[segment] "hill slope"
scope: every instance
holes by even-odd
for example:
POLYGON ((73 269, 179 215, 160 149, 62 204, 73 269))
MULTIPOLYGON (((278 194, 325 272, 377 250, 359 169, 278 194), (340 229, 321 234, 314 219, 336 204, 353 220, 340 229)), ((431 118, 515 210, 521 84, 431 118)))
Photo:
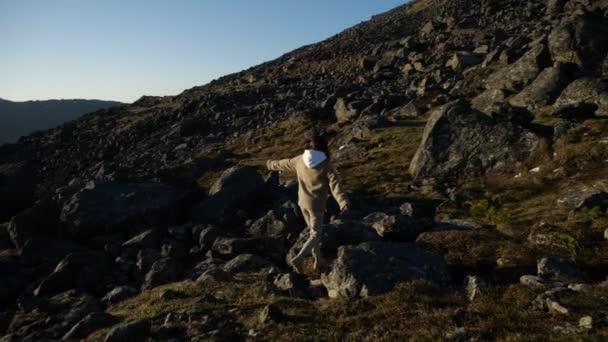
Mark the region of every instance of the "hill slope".
POLYGON ((167 98, 144 97, 130 105, 94 112, 63 126, 23 138, 18 144, 0 146, 0 221, 11 221, 0 228, 1 255, 0 328, 17 339, 88 338, 93 340, 181 338, 185 340, 406 340, 602 340, 608 336, 606 309, 608 305, 608 185, 604 179, 608 154, 608 1, 419 0, 372 18, 325 41, 295 50, 280 58, 167 98), (267 172, 265 160, 292 157, 303 150, 311 127, 324 128, 332 138, 332 157, 348 190, 354 211, 341 214, 330 204, 322 247, 330 263, 319 275, 307 268, 304 275, 293 274, 285 258, 298 250, 306 238, 291 175, 267 172))
POLYGON ((34 131, 50 129, 64 123, 78 118, 83 115, 100 109, 123 105, 123 103, 112 101, 90 100, 57 100, 16 102, 0 99, 0 143, 16 142, 19 137, 27 135, 34 131))

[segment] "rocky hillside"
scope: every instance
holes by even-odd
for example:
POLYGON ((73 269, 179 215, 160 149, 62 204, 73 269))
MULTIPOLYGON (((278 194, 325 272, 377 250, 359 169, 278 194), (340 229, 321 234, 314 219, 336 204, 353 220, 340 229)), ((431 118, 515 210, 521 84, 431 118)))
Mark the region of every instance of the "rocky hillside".
POLYGON ((0 324, 3 341, 24 340, 314 340, 602 340, 608 338, 608 180, 608 0, 418 0, 380 15, 320 43, 295 50, 278 59, 169 97, 144 97, 130 105, 97 111, 57 128, 25 137, 16 144, 0 146, 0 223, 0 324), (330 206, 322 246, 332 263, 321 273, 294 274, 284 261, 298 250, 308 235, 296 204, 294 175, 270 173, 262 168, 267 159, 294 156, 304 148, 306 133, 313 127, 325 129, 332 138, 333 157, 353 202, 352 211, 340 214, 330 206))
POLYGON ((0 98, 0 144, 5 143, 13 143, 17 141, 19 137, 27 135, 38 130, 44 130, 58 126, 63 123, 74 120, 83 115, 104 108, 123 105, 123 103, 112 101, 90 100, 82 100, 78 99, 70 100, 55 100, 33 101, 16 102, 5 100, 0 98))

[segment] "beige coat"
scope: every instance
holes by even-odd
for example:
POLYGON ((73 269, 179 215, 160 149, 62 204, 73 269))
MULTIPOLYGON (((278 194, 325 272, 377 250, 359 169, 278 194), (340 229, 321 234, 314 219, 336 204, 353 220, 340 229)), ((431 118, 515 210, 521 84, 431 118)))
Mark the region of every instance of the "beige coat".
POLYGON ((301 208, 314 213, 324 213, 326 208, 327 199, 330 192, 339 204, 340 209, 344 209, 348 204, 346 195, 342 187, 337 173, 330 160, 326 160, 314 168, 310 168, 305 165, 303 161, 302 154, 293 158, 273 161, 271 160, 267 162, 267 169, 274 171, 292 171, 296 173, 299 187, 298 194, 298 203, 301 208))

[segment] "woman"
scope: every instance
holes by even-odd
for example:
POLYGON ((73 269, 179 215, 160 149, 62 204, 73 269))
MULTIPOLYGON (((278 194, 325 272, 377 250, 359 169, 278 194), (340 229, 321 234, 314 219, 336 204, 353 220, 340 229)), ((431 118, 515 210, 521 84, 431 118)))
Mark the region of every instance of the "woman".
POLYGON ((310 147, 304 153, 293 158, 274 161, 267 161, 267 169, 274 171, 296 171, 299 188, 298 193, 298 202, 307 225, 310 230, 310 236, 298 254, 289 262, 297 273, 302 273, 303 260, 310 254, 314 257, 314 269, 318 272, 324 263, 320 248, 320 242, 327 201, 329 192, 333 195, 340 207, 340 211, 346 211, 348 207, 348 200, 341 186, 336 172, 331 162, 326 140, 316 132, 311 135, 310 147))

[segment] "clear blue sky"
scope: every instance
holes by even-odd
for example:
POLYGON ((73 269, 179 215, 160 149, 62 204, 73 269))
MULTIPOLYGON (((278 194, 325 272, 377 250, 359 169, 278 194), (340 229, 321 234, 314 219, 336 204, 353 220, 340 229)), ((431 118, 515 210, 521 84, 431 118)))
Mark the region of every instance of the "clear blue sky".
POLYGON ((148 0, 0 0, 0 98, 18 101, 33 99, 68 98, 97 98, 131 102, 143 95, 173 95, 193 86, 204 84, 215 78, 273 59, 300 46, 320 41, 371 17, 408 1, 404 0, 170 0, 163 1, 148 0))

